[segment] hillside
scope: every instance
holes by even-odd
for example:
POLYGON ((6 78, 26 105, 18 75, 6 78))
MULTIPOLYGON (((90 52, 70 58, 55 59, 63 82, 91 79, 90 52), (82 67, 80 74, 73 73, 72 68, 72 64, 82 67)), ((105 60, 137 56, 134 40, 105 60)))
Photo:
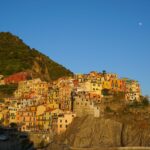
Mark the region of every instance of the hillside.
POLYGON ((28 46, 20 39, 16 36, 15 36, 8 32, 0 32, 0 74, 3 74, 4 76, 8 76, 14 73, 20 72, 23 71, 27 71, 31 73, 32 73, 33 77, 39 77, 43 79, 44 80, 54 80, 60 78, 58 77, 66 76, 70 76, 74 74, 72 72, 61 65, 55 62, 48 57, 41 53, 37 50, 36 49, 32 49, 28 46))

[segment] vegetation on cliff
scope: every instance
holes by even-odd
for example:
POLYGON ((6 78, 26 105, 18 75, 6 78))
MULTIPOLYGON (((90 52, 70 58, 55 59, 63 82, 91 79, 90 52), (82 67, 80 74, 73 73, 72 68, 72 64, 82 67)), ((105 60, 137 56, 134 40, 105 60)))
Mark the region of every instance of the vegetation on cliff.
POLYGON ((32 49, 28 46, 20 39, 16 36, 15 36, 8 32, 0 32, 0 74, 2 74, 5 76, 11 75, 11 74, 23 71, 28 71, 32 73, 33 77, 40 77, 45 80, 54 80, 60 78, 58 77, 66 76, 70 76, 74 74, 69 70, 65 68, 61 65, 55 62, 48 57, 41 53, 35 49, 32 49))
MULTIPOLYGON (((6 97, 8 97, 12 96, 14 92, 18 87, 18 85, 16 84, 11 84, 7 85, 0 85, 0 98, 6 97)), ((1 100, 2 99, 0 99, 0 100, 1 100)))

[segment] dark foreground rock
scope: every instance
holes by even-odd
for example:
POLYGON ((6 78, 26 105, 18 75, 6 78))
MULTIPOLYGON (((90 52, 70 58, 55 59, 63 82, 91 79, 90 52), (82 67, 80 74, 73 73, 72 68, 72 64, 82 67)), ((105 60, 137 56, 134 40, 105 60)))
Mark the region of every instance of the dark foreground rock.
POLYGON ((0 128, 0 150, 35 150, 33 142, 31 141, 30 140, 27 134, 25 133, 20 133, 22 132, 12 130, 9 128, 5 129, 7 128, 0 128))

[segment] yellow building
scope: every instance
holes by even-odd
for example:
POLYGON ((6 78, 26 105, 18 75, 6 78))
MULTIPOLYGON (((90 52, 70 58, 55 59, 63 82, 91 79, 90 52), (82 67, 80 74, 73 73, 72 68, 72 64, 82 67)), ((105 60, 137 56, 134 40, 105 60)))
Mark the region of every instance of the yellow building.
POLYGON ((52 110, 51 109, 46 111, 45 112, 43 115, 44 123, 44 127, 43 125, 44 130, 49 130, 51 128, 52 124, 52 113, 51 112, 52 110))
POLYGON ((4 126, 8 126, 9 124, 9 111, 6 109, 2 111, 4 120, 3 124, 4 126))
POLYGON ((59 108, 59 104, 58 104, 54 101, 53 101, 47 104, 48 109, 49 108, 52 109, 58 109, 59 108))
POLYGON ((24 81, 19 82, 18 87, 18 88, 14 93, 16 97, 20 97, 26 93, 35 92, 35 93, 40 95, 47 94, 48 90, 48 83, 44 81, 42 81, 38 78, 36 79, 24 81))
POLYGON ((46 106, 44 105, 39 105, 38 107, 37 105, 37 110, 36 115, 38 116, 44 114, 44 113, 46 110, 46 106))
POLYGON ((40 106, 37 106, 36 117, 36 125, 38 130, 43 130, 44 128, 44 114, 46 110, 46 106, 42 105, 38 105, 40 106))
POLYGON ((101 95, 102 85, 100 82, 91 82, 91 92, 92 92, 96 94, 101 95))
POLYGON ((3 122, 4 117, 3 112, 0 112, 0 122, 3 122))
POLYGON ((111 82, 109 81, 103 81, 102 86, 103 89, 107 89, 110 90, 111 88, 111 82))
POLYGON ((17 123, 17 116, 16 118, 17 112, 17 108, 15 107, 9 107, 9 124, 12 123, 17 123))
POLYGON ((56 130, 57 128, 56 132, 59 134, 65 132, 63 131, 67 131, 66 130, 76 116, 76 114, 71 112, 66 112, 63 114, 58 116, 57 122, 57 126, 56 130))
POLYGON ((44 130, 44 119, 43 114, 39 114, 41 115, 37 115, 36 118, 36 126, 37 130, 44 130))

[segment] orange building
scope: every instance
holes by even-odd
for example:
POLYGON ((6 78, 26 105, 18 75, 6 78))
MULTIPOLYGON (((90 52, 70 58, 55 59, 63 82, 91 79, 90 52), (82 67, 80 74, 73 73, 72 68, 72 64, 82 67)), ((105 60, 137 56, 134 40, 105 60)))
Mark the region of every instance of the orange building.
POLYGON ((25 109, 21 110, 17 112, 17 121, 18 123, 21 127, 21 131, 27 131, 36 130, 36 107, 32 106, 34 107, 28 107, 25 109))

